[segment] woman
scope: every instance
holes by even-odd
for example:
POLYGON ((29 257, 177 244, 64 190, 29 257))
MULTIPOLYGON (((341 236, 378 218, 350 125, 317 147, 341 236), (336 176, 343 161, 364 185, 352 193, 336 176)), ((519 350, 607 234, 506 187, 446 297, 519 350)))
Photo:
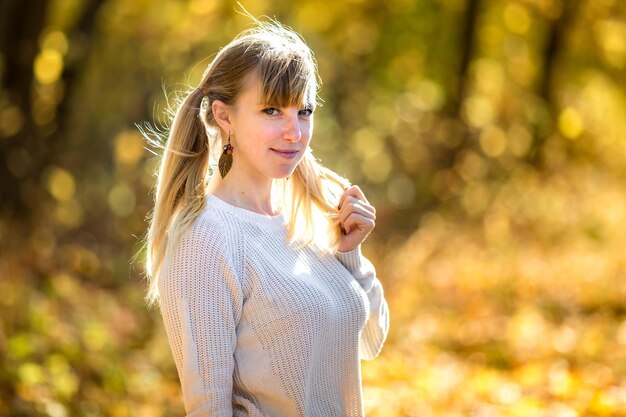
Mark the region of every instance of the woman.
POLYGON ((175 113, 160 164, 155 203, 148 235, 149 301, 159 303, 181 384, 187 416, 363 416, 359 359, 374 359, 382 348, 389 326, 388 307, 372 264, 361 254, 361 243, 375 226, 375 211, 360 189, 317 162, 309 150, 318 88, 316 64, 310 50, 298 35, 276 22, 258 23, 256 28, 243 32, 220 51, 203 75, 200 85, 186 96, 175 113))

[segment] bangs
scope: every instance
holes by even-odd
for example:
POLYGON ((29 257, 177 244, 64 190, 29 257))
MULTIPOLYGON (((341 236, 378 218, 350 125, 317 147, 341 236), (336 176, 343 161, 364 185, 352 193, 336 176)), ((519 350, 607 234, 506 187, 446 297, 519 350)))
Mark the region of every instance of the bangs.
POLYGON ((301 56, 283 53, 280 57, 275 54, 266 54, 271 56, 263 56, 257 66, 257 71, 261 85, 261 99, 264 104, 280 107, 294 106, 299 107, 315 107, 317 103, 317 82, 314 70, 301 56))

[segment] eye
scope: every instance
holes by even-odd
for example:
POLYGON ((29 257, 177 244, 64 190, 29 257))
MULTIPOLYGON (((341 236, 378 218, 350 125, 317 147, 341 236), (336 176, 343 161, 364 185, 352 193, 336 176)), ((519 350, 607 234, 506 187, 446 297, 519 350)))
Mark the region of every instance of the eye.
POLYGON ((279 112, 279 110, 274 107, 269 107, 264 109, 261 111, 269 115, 277 115, 279 112))
POLYGON ((314 110, 313 108, 306 108, 304 109, 299 111, 299 115, 306 116, 310 116, 313 114, 314 110))

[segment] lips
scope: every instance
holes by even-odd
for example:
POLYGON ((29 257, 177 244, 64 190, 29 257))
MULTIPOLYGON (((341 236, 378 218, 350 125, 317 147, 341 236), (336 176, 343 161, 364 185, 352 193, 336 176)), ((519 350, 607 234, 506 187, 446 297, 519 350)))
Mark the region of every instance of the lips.
POLYGON ((292 159, 293 159, 298 155, 299 151, 300 150, 282 149, 278 149, 270 148, 272 152, 283 158, 292 159))
POLYGON ((297 149, 281 149, 271 148, 272 150, 283 153, 296 153, 300 151, 297 149))

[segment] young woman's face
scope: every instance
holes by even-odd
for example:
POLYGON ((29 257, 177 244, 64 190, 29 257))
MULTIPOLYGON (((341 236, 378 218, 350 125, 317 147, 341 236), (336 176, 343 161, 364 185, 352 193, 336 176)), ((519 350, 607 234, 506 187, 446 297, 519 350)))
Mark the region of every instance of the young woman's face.
POLYGON ((302 158, 310 142, 313 129, 313 107, 275 107, 261 102, 261 83, 255 75, 250 75, 245 81, 244 88, 236 102, 231 108, 230 116, 232 128, 231 135, 231 142, 234 147, 232 169, 243 174, 273 178, 284 178, 291 175, 302 158))

